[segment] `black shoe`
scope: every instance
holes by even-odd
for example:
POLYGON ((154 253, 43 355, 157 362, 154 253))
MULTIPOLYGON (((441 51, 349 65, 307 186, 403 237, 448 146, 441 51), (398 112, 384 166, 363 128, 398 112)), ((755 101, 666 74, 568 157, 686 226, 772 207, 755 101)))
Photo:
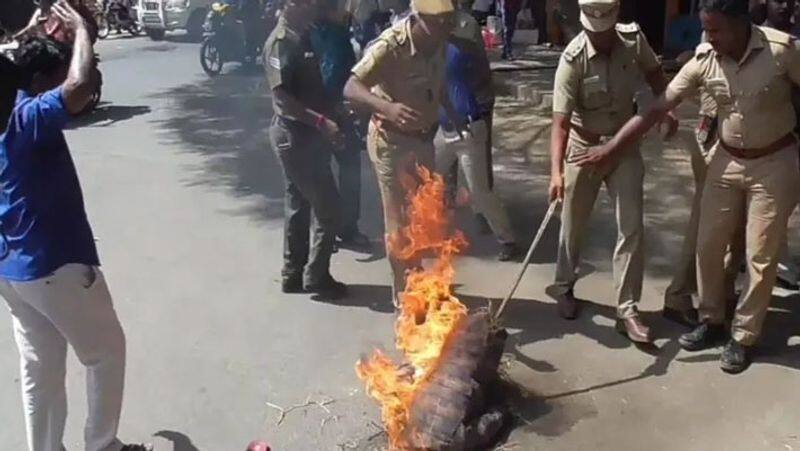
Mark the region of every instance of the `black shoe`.
POLYGON ((358 231, 354 232, 340 235, 339 238, 342 244, 346 246, 356 247, 361 248, 366 248, 371 246, 371 242, 369 238, 365 235, 358 231))
POLYGON ((475 221, 478 232, 482 235, 488 235, 492 233, 492 230, 486 218, 481 214, 475 214, 475 221))
POLYGON ((742 345, 735 340, 731 339, 726 345, 721 355, 720 366, 723 371, 730 374, 738 374, 746 370, 750 365, 752 352, 750 347, 742 345))
POLYGON ((296 294, 304 292, 302 277, 284 277, 282 281, 281 288, 283 293, 290 294, 296 294))
POLYGON ((507 243, 502 245, 502 247, 498 255, 498 261, 505 262, 514 260, 518 257, 520 253, 519 249, 515 243, 507 243))
POLYGON ((121 451, 153 451, 154 449, 153 445, 151 444, 127 444, 129 445, 124 445, 121 449, 121 451))
POLYGON ((307 284, 305 287, 305 291, 311 293, 316 294, 325 299, 335 300, 343 298, 347 293, 347 286, 343 283, 336 281, 333 277, 329 276, 320 282, 312 284, 307 284))
POLYGON ((684 334, 679 337, 679 343, 684 350, 691 351, 699 351, 715 347, 724 342, 728 335, 724 325, 715 325, 706 323, 702 323, 691 332, 684 334))
POLYGON ((691 328, 697 327, 699 323, 698 318, 698 313, 697 309, 691 308, 687 310, 681 310, 665 307, 662 312, 662 316, 666 319, 684 326, 691 328))
POLYGON ((793 291, 797 291, 800 287, 796 280, 791 280, 779 274, 776 280, 776 285, 781 288, 793 291))
POLYGON ((546 289, 547 294, 557 301, 557 312, 560 317, 567 320, 576 320, 579 314, 577 298, 575 298, 572 290, 570 290, 565 294, 556 293, 556 288, 552 286, 546 289))

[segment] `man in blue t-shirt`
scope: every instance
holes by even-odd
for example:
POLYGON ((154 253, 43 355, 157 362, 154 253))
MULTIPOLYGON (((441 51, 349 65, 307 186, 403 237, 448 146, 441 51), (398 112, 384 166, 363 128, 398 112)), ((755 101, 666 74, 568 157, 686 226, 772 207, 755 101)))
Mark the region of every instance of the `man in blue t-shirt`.
POLYGON ((44 37, 25 38, 15 53, 15 62, 20 70, 20 89, 5 132, 0 137, 0 293, 9 306, 21 359, 21 373, 28 442, 30 450, 61 450, 67 411, 65 385, 67 345, 71 345, 87 372, 88 417, 85 432, 86 451, 140 451, 153 449, 148 445, 123 445, 117 438, 123 391, 125 360, 125 338, 113 306, 109 291, 101 270, 92 232, 87 219, 80 183, 62 130, 73 115, 83 110, 90 100, 96 82, 92 75, 94 56, 90 36, 83 18, 65 1, 52 5, 51 12, 75 38, 73 48, 44 37))
POLYGON ((351 15, 340 7, 339 0, 327 0, 323 7, 324 17, 311 32, 312 46, 320 61, 320 70, 327 94, 339 110, 338 125, 345 135, 344 145, 333 154, 338 167, 338 184, 341 201, 340 229, 336 233, 342 244, 360 248, 368 247, 371 241, 359 231, 361 184, 361 153, 365 145, 364 140, 360 137, 353 119, 343 105, 343 89, 357 60, 351 41, 350 23, 351 15))

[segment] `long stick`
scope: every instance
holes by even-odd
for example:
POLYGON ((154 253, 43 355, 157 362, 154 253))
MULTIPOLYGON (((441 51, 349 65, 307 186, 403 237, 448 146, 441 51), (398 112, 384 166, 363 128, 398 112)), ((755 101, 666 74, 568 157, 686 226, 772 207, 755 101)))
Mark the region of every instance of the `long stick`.
POLYGON ((551 203, 533 241, 529 249, 518 276, 510 291, 501 304, 494 316, 494 321, 497 322, 502 316, 509 302, 516 292, 527 269, 530 264, 533 254, 542 238, 545 231, 551 220, 560 201, 559 198, 551 203))

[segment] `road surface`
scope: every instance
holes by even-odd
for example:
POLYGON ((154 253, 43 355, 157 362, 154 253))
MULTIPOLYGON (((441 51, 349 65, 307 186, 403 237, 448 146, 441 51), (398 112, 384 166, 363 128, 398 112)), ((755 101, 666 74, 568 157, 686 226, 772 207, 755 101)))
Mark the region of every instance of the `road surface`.
MULTIPOLYGON (((351 296, 336 303, 317 302, 303 295, 282 295, 279 288, 282 239, 282 174, 265 135, 272 111, 260 73, 236 69, 211 80, 200 69, 197 46, 178 37, 156 43, 146 39, 113 38, 98 45, 105 77, 104 103, 94 115, 68 132, 102 259, 128 339, 128 373, 120 438, 131 441, 152 440, 159 450, 238 451, 254 438, 265 438, 276 451, 301 451, 367 449, 379 423, 377 408, 366 396, 353 370, 357 358, 376 347, 393 347, 388 268, 378 248, 374 254, 343 250, 334 257, 333 274, 351 286, 351 296), (286 408, 311 403, 281 416, 276 406, 286 408)), ((578 322, 560 322, 543 289, 552 277, 556 224, 549 230, 543 248, 510 309, 507 325, 513 333, 504 369, 526 395, 514 401, 521 422, 507 440, 519 450, 799 450, 800 398, 800 321, 797 296, 789 292, 776 300, 777 311, 769 317, 768 352, 747 374, 732 378, 717 369, 718 350, 693 356, 679 351, 674 339, 680 331, 654 318, 661 351, 650 353, 638 351, 613 331, 609 254, 613 239, 613 215, 607 201, 600 202, 587 253, 587 275, 577 294, 593 300, 578 322)), ((643 310, 657 311, 666 281, 668 263, 676 256, 691 187, 684 155, 672 149, 654 166, 648 192, 666 187, 668 195, 648 195, 648 235, 652 243, 643 310)), ((546 157, 542 157, 527 164, 520 153, 498 156, 498 191, 512 208, 516 228, 528 240, 545 210, 546 157)), ((518 266, 493 262, 494 243, 466 225, 474 246, 458 265, 459 291, 474 304, 503 296, 518 266)), ((25 449, 16 351, 7 314, 0 321, 0 446, 1 450, 25 449)), ((67 385, 70 405, 65 446, 81 450, 85 410, 83 370, 71 354, 67 385)), ((365 169, 364 231, 376 240, 381 237, 380 209, 373 176, 365 169)), ((512 139, 516 128, 501 122, 502 138, 512 139)))

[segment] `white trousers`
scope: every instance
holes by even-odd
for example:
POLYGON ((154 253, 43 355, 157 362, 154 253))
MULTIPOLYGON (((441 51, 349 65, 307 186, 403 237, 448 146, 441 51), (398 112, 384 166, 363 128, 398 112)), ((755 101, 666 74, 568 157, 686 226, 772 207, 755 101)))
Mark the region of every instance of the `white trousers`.
POLYGON ((487 220, 498 241, 503 244, 512 244, 516 242, 506 210, 497 196, 489 187, 486 151, 486 142, 490 131, 485 120, 474 121, 470 126, 471 134, 466 135, 463 140, 457 136, 447 135, 440 129, 434 141, 436 148, 436 171, 445 176, 452 167, 453 163, 458 161, 466 180, 467 187, 471 193, 471 198, 475 212, 483 215, 487 220))
POLYGON ((87 372, 88 417, 84 432, 86 451, 117 451, 123 446, 117 438, 123 391, 125 359, 125 338, 112 303, 112 299, 102 272, 98 268, 77 264, 67 264, 48 277, 28 282, 19 282, 0 279, 0 294, 6 300, 12 315, 14 332, 20 355, 22 394, 29 447, 30 451, 62 451, 64 447, 62 443, 67 411, 65 384, 67 344, 71 345, 87 372))

